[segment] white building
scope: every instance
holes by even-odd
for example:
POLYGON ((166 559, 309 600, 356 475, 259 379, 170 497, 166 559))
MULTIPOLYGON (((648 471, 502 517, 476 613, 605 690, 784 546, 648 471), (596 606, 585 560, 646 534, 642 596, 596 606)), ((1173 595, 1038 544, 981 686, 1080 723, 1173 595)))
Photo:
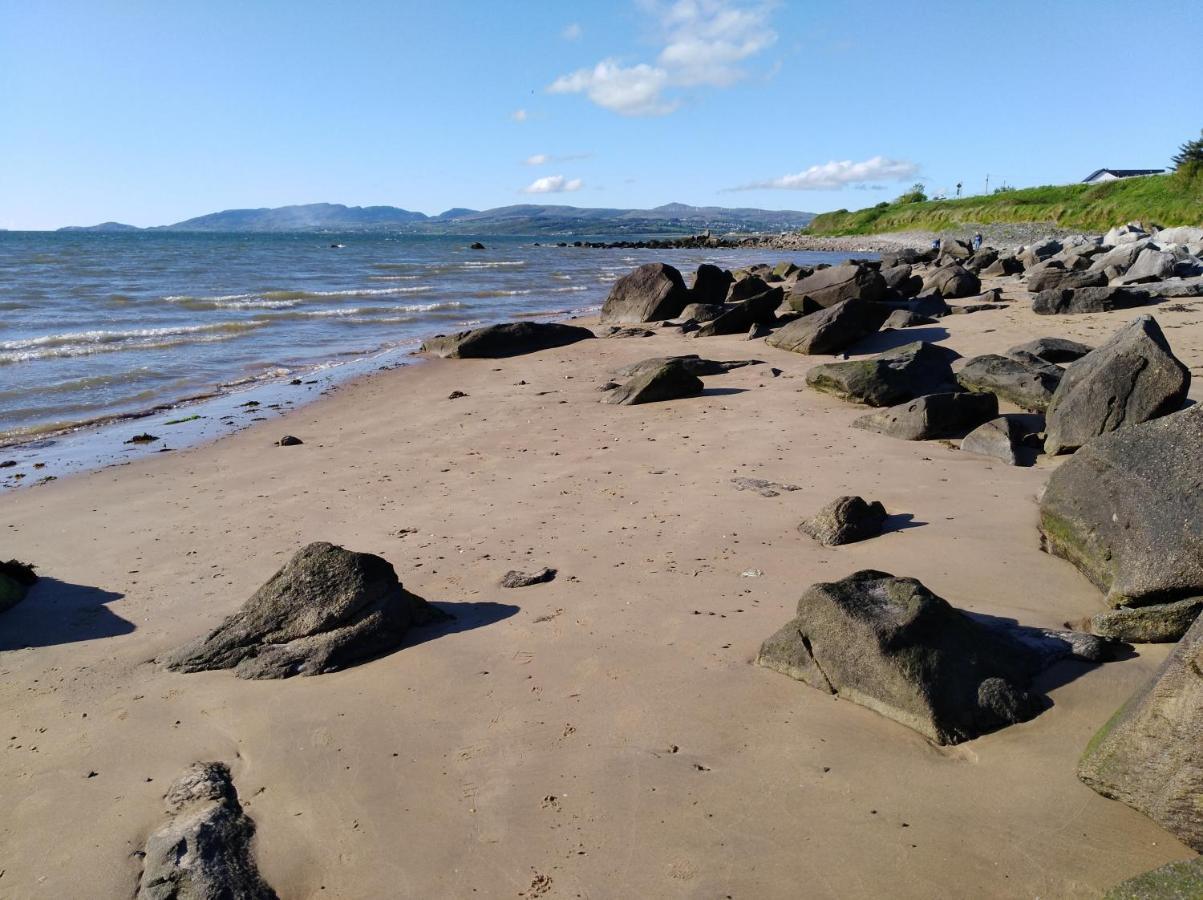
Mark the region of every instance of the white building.
POLYGON ((1135 177, 1161 174, 1166 170, 1160 169, 1110 169, 1104 168, 1096 171, 1085 178, 1082 183, 1094 184, 1135 177))

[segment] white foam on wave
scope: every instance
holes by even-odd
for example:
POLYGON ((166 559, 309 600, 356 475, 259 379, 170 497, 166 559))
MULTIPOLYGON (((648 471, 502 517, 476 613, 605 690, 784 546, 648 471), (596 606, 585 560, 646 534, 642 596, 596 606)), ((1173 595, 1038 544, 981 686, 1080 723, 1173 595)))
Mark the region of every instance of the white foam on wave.
POLYGON ((0 344, 0 365, 4 365, 45 359, 77 357, 109 352, 157 350, 184 345, 191 345, 229 340, 255 328, 267 325, 265 320, 172 328, 146 329, 127 332, 80 332, 69 335, 52 335, 24 341, 11 341, 0 344), (65 340, 70 337, 76 338, 74 342, 65 340))
POLYGON ((515 261, 498 261, 476 262, 465 262, 461 264, 463 268, 471 269, 484 268, 518 267, 528 265, 526 260, 517 260, 515 261))

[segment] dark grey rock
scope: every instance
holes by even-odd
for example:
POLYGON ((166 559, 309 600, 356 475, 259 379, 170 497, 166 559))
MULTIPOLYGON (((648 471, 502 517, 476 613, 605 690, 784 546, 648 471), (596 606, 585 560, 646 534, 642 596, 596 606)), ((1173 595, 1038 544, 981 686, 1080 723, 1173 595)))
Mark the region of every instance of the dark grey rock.
POLYGON ((1103 796, 1119 800, 1150 817, 1194 850, 1203 852, 1203 745, 1203 628, 1203 620, 1198 618, 1153 679, 1132 697, 1092 739, 1078 765, 1079 778, 1103 796))
POLYGON ((659 357, 642 360, 619 368, 614 374, 623 378, 629 378, 647 373, 659 368, 668 361, 678 361, 691 373, 697 376, 707 376, 724 374, 734 369, 763 364, 760 360, 751 359, 722 361, 702 358, 695 354, 677 356, 659 357))
POLYGON ((1041 698, 1029 692, 1031 679, 1054 660, 1073 654, 1071 642, 1039 633, 1023 636, 1020 629, 999 624, 989 627, 956 609, 915 580, 866 569, 833 583, 814 584, 799 600, 796 617, 762 645, 756 662, 822 690, 855 701, 916 730, 938 744, 957 743, 1037 715, 1045 705, 1041 698))
POLYGON ((420 352, 431 353, 447 358, 502 358, 565 346, 582 340, 595 338, 593 332, 585 328, 555 323, 516 322, 493 325, 449 335, 438 335, 422 343, 420 352))
POLYGON ((682 311, 679 318, 683 320, 693 320, 700 323, 709 322, 721 315, 727 309, 721 301, 717 303, 689 303, 682 311))
POLYGON ((277 894, 260 875, 251 851, 251 843, 255 830, 254 823, 244 812, 226 764, 217 762, 195 763, 171 785, 165 799, 170 818, 147 838, 135 900, 276 900, 277 894))
POLYGON ((956 381, 964 388, 969 391, 990 393, 1023 409, 1038 412, 1046 410, 1064 373, 1060 368, 1048 363, 1032 364, 1015 358, 991 354, 970 358, 956 376, 956 381))
POLYGON ((1114 281, 1122 285, 1161 281, 1174 276, 1177 263, 1177 259, 1173 253, 1157 250, 1152 247, 1147 247, 1139 255, 1124 275, 1114 281))
POLYGON ((1147 304, 1150 298, 1150 294, 1138 289, 1107 286, 1109 287, 1089 287, 1074 289, 1055 289, 1039 293, 1033 301, 1032 309, 1036 314, 1047 315, 1078 314, 1104 312, 1132 308, 1147 304))
MULTIPOLYGON (((707 337, 717 335, 745 333, 755 325, 773 325, 776 320, 776 311, 784 299, 784 291, 780 288, 771 288, 760 294, 751 296, 733 305, 728 305, 722 314, 701 326, 694 337, 707 337)), ((746 279, 742 284, 753 279, 746 279)))
POLYGON ((842 496, 829 503, 813 516, 799 524, 799 530, 826 546, 835 546, 864 540, 880 535, 887 517, 886 508, 878 501, 867 502, 859 496, 842 496))
POLYGON ((690 304, 718 305, 723 303, 730 287, 734 280, 732 273, 712 264, 702 264, 698 268, 694 276, 689 295, 690 304))
POLYGON ((1103 345, 1080 359, 1065 372, 1047 409, 1047 453, 1054 454, 1075 450, 1094 437, 1123 427, 1141 423, 1175 411, 1181 407, 1190 385, 1190 372, 1173 354, 1156 320, 1151 316, 1143 315, 1127 324, 1103 345))
POLYGON ((961 438, 979 425, 998 416, 997 398, 993 394, 957 393, 943 393, 923 396, 858 418, 852 423, 854 427, 905 440, 919 440, 949 438, 961 438))
POLYGON ((947 299, 973 296, 981 292, 981 283, 978 277, 957 264, 950 264, 928 273, 924 280, 923 289, 924 293, 935 293, 947 299))
POLYGON ((900 309, 892 312, 883 323, 882 330, 897 329, 936 324, 936 320, 916 313, 906 309, 900 309))
POLYGON ((1024 270, 1022 262, 1013 256, 1000 256, 978 273, 986 277, 1003 277, 1021 274, 1024 270))
POLYGON ((1106 434, 1091 440, 1052 473, 1040 501, 1040 527, 1045 551, 1070 561, 1105 594, 1111 607, 1157 604, 1203 595, 1203 507, 1199 500, 1203 480, 1198 461, 1203 458, 1203 406, 1196 405, 1168 416, 1106 434))
POLYGON ((1071 363, 1084 356, 1094 348, 1078 342, 1062 338, 1052 337, 1042 337, 1010 348, 1005 352, 1009 357, 1019 353, 1029 353, 1050 363, 1056 364, 1071 363))
POLYGON ((23 600, 27 594, 28 590, 38 579, 33 566, 14 559, 6 562, 0 562, 0 613, 5 612, 23 600))
POLYGON ((239 678, 262 679, 321 674, 342 669, 399 647, 409 627, 448 617, 402 587, 391 564, 372 554, 351 552, 329 543, 316 541, 303 548, 241 607, 208 635, 168 655, 165 661, 169 669, 184 672, 231 668, 239 678))
POLYGON ((984 247, 977 251, 963 263, 964 268, 972 274, 980 274, 986 269, 995 263, 999 256, 999 252, 993 248, 984 247))
POLYGON ((958 355, 950 349, 925 342, 914 342, 869 358, 821 364, 807 371, 806 382, 812 388, 871 406, 887 406, 928 394, 954 392, 960 389, 949 365, 958 355))
POLYGON ((606 339, 617 339, 638 338, 655 337, 657 332, 654 330, 637 326, 608 326, 603 333, 599 336, 606 339))
POLYGON ((984 423, 973 430, 962 440, 960 447, 962 451, 993 457, 1013 466, 1023 465, 1025 457, 1024 432, 1020 425, 1012 419, 1005 417, 999 417, 984 423))
MULTIPOLYGON (((292 435, 285 435, 276 442, 278 446, 284 447, 289 446, 295 446, 304 444, 302 440, 292 435)), ((467 395, 460 394, 460 396, 465 396, 467 395)))
POLYGON ((1090 632, 1114 640, 1134 643, 1155 643, 1176 642, 1184 635, 1203 610, 1203 595, 1167 603, 1136 607, 1122 607, 1097 613, 1090 618, 1090 632))
POLYGON ((848 300, 876 301, 886 296, 886 284, 880 272, 874 267, 857 263, 846 263, 815 271, 812 275, 798 280, 789 295, 789 303, 793 308, 804 311, 804 299, 809 298, 822 307, 831 307, 848 300))
POLYGON ((907 309, 919 315, 935 318, 939 318, 949 314, 952 310, 942 297, 937 294, 930 294, 914 298, 908 302, 907 309))
POLYGON ((526 573, 516 570, 508 571, 501 581, 501 587, 509 589, 526 587, 553 581, 557 574, 557 569, 546 567, 535 573, 526 573))
POLYGON ((689 295, 679 271, 672 266, 662 263, 649 263, 640 266, 615 282, 602 308, 601 323, 636 324, 646 322, 673 319, 679 316, 686 304, 697 299, 689 295))
MULTIPOLYGON (((751 275, 732 283, 725 298, 725 303, 729 305, 739 303, 753 297, 760 296, 771 290, 771 286, 761 278, 755 275, 751 275)), ((782 292, 780 297, 784 298, 784 291, 780 288, 774 289, 782 292)))
POLYGON ((603 402, 618 405, 634 405, 653 402, 660 402, 700 395, 704 388, 702 381, 692 373, 684 360, 670 358, 657 365, 631 377, 628 381, 605 395, 603 402))
POLYGON ((781 349, 808 355, 836 353, 877 330, 888 315, 888 310, 881 305, 858 299, 850 299, 788 323, 766 339, 767 344, 781 349))
POLYGON ((922 288, 923 281, 921 277, 914 274, 911 265, 902 264, 891 267, 883 267, 880 272, 888 291, 895 293, 899 296, 908 298, 916 296, 922 288))

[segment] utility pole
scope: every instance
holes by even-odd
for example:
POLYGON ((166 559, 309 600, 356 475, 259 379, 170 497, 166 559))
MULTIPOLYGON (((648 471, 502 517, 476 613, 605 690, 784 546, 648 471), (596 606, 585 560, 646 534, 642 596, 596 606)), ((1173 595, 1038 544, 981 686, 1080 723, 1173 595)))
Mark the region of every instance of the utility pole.
POLYGON ((985 192, 988 196, 989 192, 989 185, 990 177, 988 172, 985 179, 985 192))

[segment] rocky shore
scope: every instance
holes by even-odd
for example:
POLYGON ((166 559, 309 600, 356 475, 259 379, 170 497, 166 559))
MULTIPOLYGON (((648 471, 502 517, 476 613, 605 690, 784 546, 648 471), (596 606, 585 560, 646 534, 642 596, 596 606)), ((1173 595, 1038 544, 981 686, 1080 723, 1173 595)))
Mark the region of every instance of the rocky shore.
POLYGON ((96 896, 703 896, 814 897, 1132 896, 1154 882, 1188 894, 1203 845, 1203 695, 1197 675, 1203 648, 1203 526, 1195 462, 1203 450, 1198 373, 1203 366, 1203 231, 1130 224, 1103 235, 1069 235, 975 248, 955 238, 870 249, 881 258, 827 266, 641 266, 617 281, 597 321, 507 323, 429 339, 427 364, 365 377, 308 406, 211 444, 18 491, 6 497, 0 589, 0 689, 10 736, 0 763, 5 858, 0 889, 15 896, 72 896, 81 882, 96 896))

